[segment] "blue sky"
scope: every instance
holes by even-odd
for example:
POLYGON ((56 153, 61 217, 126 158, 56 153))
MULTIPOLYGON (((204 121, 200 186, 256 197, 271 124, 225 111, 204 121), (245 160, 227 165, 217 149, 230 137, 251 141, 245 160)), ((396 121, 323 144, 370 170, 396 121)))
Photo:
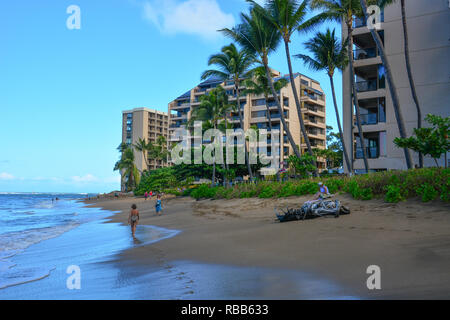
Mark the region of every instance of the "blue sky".
MULTIPOLYGON (((116 149, 121 140, 121 111, 137 107, 146 107, 166 111, 168 102, 198 84, 201 72, 207 69, 207 58, 231 41, 215 31, 222 27, 230 27, 239 22, 239 13, 249 7, 243 0, 45 0, 17 0, 0 2, 0 191, 36 192, 107 192, 119 188, 119 174, 112 170, 119 155, 116 149), (67 9, 72 4, 81 8, 81 30, 70 30, 66 27, 67 9)), ((327 123, 337 129, 328 76, 324 73, 309 71, 299 60, 293 59, 294 71, 300 72, 320 81, 327 96, 327 123)), ((284 51, 281 46, 277 53, 270 57, 270 66, 287 74, 284 51)), ((291 54, 305 52, 301 44, 312 35, 294 36, 291 46, 291 54)), ((338 104, 341 100, 341 75, 337 74, 335 78, 338 104)))

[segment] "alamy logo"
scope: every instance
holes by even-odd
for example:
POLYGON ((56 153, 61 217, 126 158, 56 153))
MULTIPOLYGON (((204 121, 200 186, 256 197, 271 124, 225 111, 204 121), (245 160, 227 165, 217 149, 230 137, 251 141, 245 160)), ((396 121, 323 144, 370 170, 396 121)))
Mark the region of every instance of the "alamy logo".
POLYGON ((69 290, 73 290, 75 289, 80 290, 81 288, 81 270, 79 266, 75 265, 71 265, 67 267, 66 272, 66 273, 71 275, 66 279, 66 285, 69 290))
POLYGON ((367 23, 367 27, 370 29, 375 29, 377 30, 381 29, 381 10, 379 6, 375 5, 372 5, 367 8, 367 16, 368 14, 367 23))
POLYGON ((66 23, 67 28, 70 30, 77 29, 81 29, 81 11, 79 6, 75 5, 69 5, 71 6, 67 7, 66 13, 71 15, 67 18, 66 23))
POLYGON ((381 270, 379 266, 375 265, 371 265, 367 267, 366 272, 368 274, 370 274, 366 282, 367 287, 369 290, 380 289, 381 289, 381 270))

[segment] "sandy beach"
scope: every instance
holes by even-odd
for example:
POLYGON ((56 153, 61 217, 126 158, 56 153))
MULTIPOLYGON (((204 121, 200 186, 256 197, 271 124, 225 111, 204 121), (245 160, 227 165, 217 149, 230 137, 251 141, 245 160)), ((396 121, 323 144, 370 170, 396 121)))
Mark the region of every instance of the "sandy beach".
MULTIPOLYGON (((450 298, 450 205, 437 201, 424 204, 417 200, 410 200, 396 204, 390 204, 380 200, 358 201, 341 194, 338 199, 351 209, 351 214, 337 218, 320 218, 312 220, 280 223, 275 220, 274 207, 300 206, 309 197, 294 197, 279 199, 204 200, 198 201, 184 197, 164 199, 163 215, 157 217, 154 210, 154 200, 132 199, 86 201, 89 205, 120 212, 111 217, 113 222, 126 223, 131 204, 136 202, 141 216, 140 224, 180 230, 178 235, 155 243, 126 250, 116 256, 112 262, 126 274, 136 272, 135 277, 156 269, 177 272, 177 278, 187 284, 184 298, 207 298, 208 284, 196 287, 194 282, 202 280, 200 267, 188 269, 194 264, 227 268, 238 268, 234 274, 222 279, 222 285, 237 298, 282 298, 286 299, 311 298, 415 299, 450 298), (308 294, 303 295, 296 289, 291 288, 295 279, 294 272, 333 284, 333 288, 328 297, 326 288, 309 283, 308 294), (366 283, 368 276, 366 270, 371 264, 381 267, 381 290, 368 290, 366 283), (259 288, 256 282, 270 282, 270 286, 259 288), (257 276, 259 270, 269 270, 271 272, 257 276), (246 293, 247 286, 253 289, 246 293)), ((212 294, 211 298, 228 298, 212 294)), ((208 278, 214 278, 214 271, 208 278)))

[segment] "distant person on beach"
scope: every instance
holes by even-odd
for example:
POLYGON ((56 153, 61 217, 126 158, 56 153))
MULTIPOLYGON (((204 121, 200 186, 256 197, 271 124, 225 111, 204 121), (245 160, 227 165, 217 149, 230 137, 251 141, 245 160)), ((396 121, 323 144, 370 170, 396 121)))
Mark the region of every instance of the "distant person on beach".
POLYGON ((148 196, 148 192, 146 191, 144 195, 145 200, 147 200, 148 196))
POLYGON ((331 196, 327 187, 321 182, 319 182, 318 185, 319 190, 318 191, 315 195, 314 198, 314 200, 317 200, 323 198, 327 198, 331 196))
POLYGON ((156 213, 157 215, 161 215, 162 208, 162 204, 161 195, 159 194, 158 193, 157 198, 155 203, 155 207, 156 213))
POLYGON ((131 207, 130 215, 129 216, 128 220, 128 224, 130 224, 133 238, 135 238, 135 234, 137 223, 138 225, 139 217, 139 210, 138 212, 137 207, 134 203, 131 207))
POLYGON ((153 194, 153 192, 151 190, 149 193, 150 198, 152 198, 153 194))

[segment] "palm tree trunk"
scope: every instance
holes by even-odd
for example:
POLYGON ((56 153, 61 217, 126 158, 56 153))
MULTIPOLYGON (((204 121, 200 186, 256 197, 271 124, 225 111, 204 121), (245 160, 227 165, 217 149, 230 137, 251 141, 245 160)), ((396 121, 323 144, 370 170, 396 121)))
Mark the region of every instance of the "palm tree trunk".
MULTIPOLYGON (((225 166, 226 174, 224 176, 224 183, 226 187, 228 186, 227 175, 229 171, 229 166, 227 162, 226 153, 226 149, 225 152, 225 166)), ((225 129, 225 134, 226 136, 227 124, 227 112, 224 113, 225 129)))
MULTIPOLYGON (((403 118, 400 107, 399 100, 396 89, 394 84, 392 75, 390 65, 387 59, 383 44, 379 35, 373 28, 369 28, 370 32, 376 44, 380 54, 381 59, 385 69, 385 76, 388 83, 389 89, 392 99, 394 111, 396 118, 399 131, 401 138, 406 138, 406 131, 403 118)), ((407 168, 409 169, 413 168, 411 155, 408 148, 404 147, 404 151, 407 168)), ((360 0, 361 6, 366 19, 367 21, 367 5, 366 0, 360 0)))
MULTIPOLYGON (((270 113, 270 108, 268 105, 268 95, 266 91, 264 94, 266 106, 267 112, 267 116, 269 124, 270 135, 271 139, 271 154, 273 158, 273 147, 272 149, 273 143, 272 125, 270 113)), ((275 168, 277 169, 277 181, 280 181, 279 168, 275 168)))
MULTIPOLYGON (((212 181, 212 185, 214 188, 215 184, 215 176, 216 158, 215 151, 214 149, 213 164, 212 181)), ((214 129, 216 129, 216 125, 214 122, 214 129)), ((210 142, 213 143, 213 141, 210 142)))
MULTIPOLYGON (((238 110, 240 123, 241 129, 244 130, 243 117, 242 117, 240 101, 239 90, 239 82, 236 78, 235 81, 236 101, 236 102, 238 110)), ((251 168, 251 164, 250 164, 248 155, 247 146, 246 142, 244 140, 244 147, 245 159, 250 178, 250 182, 251 181, 253 180, 253 176, 251 168)))
POLYGON ((344 158, 348 167, 350 172, 352 172, 352 167, 350 161, 348 157, 347 149, 345 144, 344 139, 343 133, 340 120, 339 113, 337 105, 335 92, 334 83, 332 75, 329 75, 331 85, 333 101, 335 109, 336 117, 341 141, 343 149, 344 158))
MULTIPOLYGON (((417 128, 422 128, 422 119, 421 110, 416 92, 416 90, 411 68, 409 52, 408 35, 406 19, 405 6, 405 1, 401 0, 401 7, 402 19, 404 39, 404 51, 406 66, 407 73, 413 99, 416 106, 417 112, 417 128)), ((419 151, 419 167, 423 169, 423 154, 419 151)))
MULTIPOLYGON (((368 162, 367 151, 365 145, 361 123, 359 105, 355 83, 355 73, 353 61, 353 40, 352 36, 353 28, 352 26, 353 22, 351 19, 347 24, 348 34, 349 39, 348 44, 348 54, 349 64, 350 80, 350 84, 352 92, 353 102, 356 112, 356 118, 358 129, 358 135, 360 140, 360 144, 363 151, 363 159, 366 173, 369 173, 369 166, 368 162)), ((352 123, 351 124, 353 127, 353 119, 351 119, 352 123)), ((351 112, 353 108, 351 104, 351 112)), ((353 112, 350 113, 353 114, 353 112)), ((352 139, 353 142, 353 136, 352 139)))
MULTIPOLYGON (((302 114, 301 107, 299 100, 293 75, 290 53, 289 47, 288 40, 284 40, 285 45, 285 49, 290 78, 290 80, 292 88, 298 116, 301 130, 303 136, 305 140, 306 145, 307 145, 308 152, 313 158, 314 156, 310 142, 306 130, 302 114)), ((315 160, 314 163, 316 170, 314 174, 317 175, 317 165, 315 160)))
POLYGON ((286 133, 296 156, 299 158, 301 157, 299 150, 297 147, 288 127, 285 120, 283 111, 280 104, 277 94, 274 88, 273 82, 271 77, 269 68, 267 63, 267 59, 266 58, 264 62, 264 66, 266 71, 266 76, 268 80, 269 86, 276 102, 280 116, 281 121, 283 125, 284 130, 286 133))

